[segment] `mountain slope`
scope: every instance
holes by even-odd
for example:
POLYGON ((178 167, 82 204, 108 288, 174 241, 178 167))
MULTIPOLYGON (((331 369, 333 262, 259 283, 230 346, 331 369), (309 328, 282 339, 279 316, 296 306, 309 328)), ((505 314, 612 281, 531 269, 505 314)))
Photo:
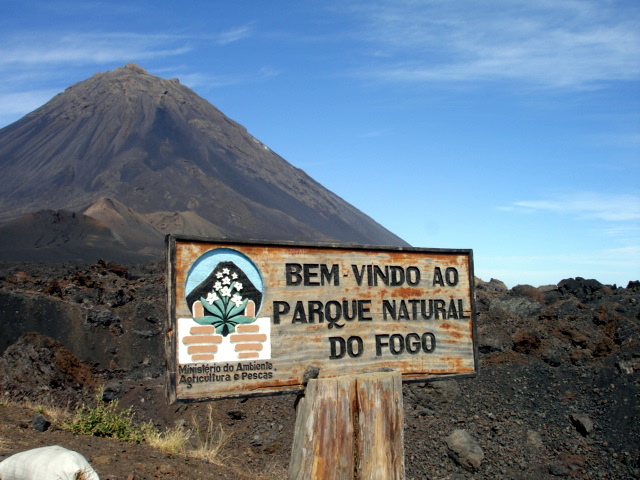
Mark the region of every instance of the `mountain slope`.
POLYGON ((102 197, 83 212, 84 215, 96 219, 102 224, 109 228, 113 236, 124 245, 126 245, 135 250, 143 249, 161 243, 165 236, 147 220, 145 216, 136 212, 117 201, 104 197, 102 197))
MULTIPOLYGON (((0 132, 0 220, 7 221, 23 214, 44 209, 85 212, 104 222, 105 211, 94 204, 102 198, 107 198, 145 218, 181 216, 180 221, 158 223, 157 233, 145 227, 150 238, 168 232, 189 233, 185 224, 203 234, 247 238, 322 241, 328 240, 371 244, 406 245, 402 240, 316 182, 301 170, 294 167, 250 135, 245 128, 223 115, 219 110, 175 79, 167 80, 152 76, 133 63, 95 76, 70 87, 46 104, 0 132)), ((144 233, 126 233, 122 229, 115 235, 125 246, 144 233)), ((106 222, 111 228, 115 219, 106 222)))
POLYGON ((116 238, 111 230, 105 225, 93 218, 82 214, 61 210, 42 210, 37 212, 24 215, 0 226, 0 260, 25 261, 54 261, 58 262, 96 260, 103 258, 124 263, 141 263, 158 259, 161 252, 159 248, 148 249, 126 248, 124 243, 116 238))

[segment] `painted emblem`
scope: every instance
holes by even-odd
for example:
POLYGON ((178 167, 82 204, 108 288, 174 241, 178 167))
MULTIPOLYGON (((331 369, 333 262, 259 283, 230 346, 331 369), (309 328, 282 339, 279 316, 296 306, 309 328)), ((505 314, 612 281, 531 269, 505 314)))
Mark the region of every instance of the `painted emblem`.
POLYGON ((235 250, 227 248, 218 248, 205 253, 194 262, 187 274, 185 287, 186 301, 192 316, 178 319, 178 333, 179 337, 178 360, 180 364, 207 362, 228 362, 242 360, 262 360, 271 358, 270 337, 270 318, 258 316, 262 301, 264 288, 261 275, 254 263, 245 255, 235 250))

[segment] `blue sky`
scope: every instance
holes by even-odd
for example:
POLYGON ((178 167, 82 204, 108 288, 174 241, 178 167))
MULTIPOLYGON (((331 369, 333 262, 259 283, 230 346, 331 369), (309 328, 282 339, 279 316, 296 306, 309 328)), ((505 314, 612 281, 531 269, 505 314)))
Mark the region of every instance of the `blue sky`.
POLYGON ((12 123, 70 85, 96 74, 134 61, 155 76, 180 79, 282 157, 416 247, 473 248, 477 277, 499 279, 508 284, 554 285, 564 278, 579 276, 621 286, 640 277, 640 1, 522 0, 491 0, 255 1, 60 1, 0 0, 0 127, 12 123))

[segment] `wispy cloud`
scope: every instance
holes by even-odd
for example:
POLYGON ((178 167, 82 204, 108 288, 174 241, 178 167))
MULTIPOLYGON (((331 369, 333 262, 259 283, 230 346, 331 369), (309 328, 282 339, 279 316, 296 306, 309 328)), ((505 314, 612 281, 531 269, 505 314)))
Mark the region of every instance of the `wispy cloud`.
POLYGON ((387 134, 387 130, 373 130, 375 131, 371 131, 365 132, 359 135, 359 137, 364 138, 379 137, 383 136, 387 134))
POLYGON ((48 43, 23 41, 6 46, 0 54, 0 68, 5 68, 17 65, 24 66, 39 66, 51 64, 70 64, 74 65, 83 64, 99 64, 127 59, 132 61, 162 56, 179 55, 188 52, 191 48, 184 38, 165 35, 149 35, 130 33, 112 33, 110 34, 64 34, 52 39, 48 43))
POLYGON ((610 81, 637 79, 640 75, 640 17, 637 6, 631 3, 625 8, 618 3, 610 10, 604 2, 563 0, 540 2, 506 0, 490 2, 478 2, 470 0, 417 2, 410 0, 393 0, 358 6, 354 11, 367 23, 362 38, 373 47, 370 66, 361 68, 360 74, 391 82, 474 82, 492 80, 516 80, 526 84, 557 88, 591 88, 610 81))
POLYGON ((249 37, 252 32, 252 28, 251 25, 244 25, 239 27, 226 31, 216 35, 215 38, 216 43, 220 45, 224 45, 245 39, 245 38, 249 37))
POLYGON ((31 35, 27 32, 21 32, 20 38, 3 38, 4 47, 0 53, 0 68, 16 65, 71 64, 99 64, 126 59, 135 60, 179 55, 192 51, 195 43, 199 45, 210 43, 222 46, 242 40, 250 36, 252 32, 252 26, 247 24, 224 31, 202 35, 169 34, 161 33, 108 32, 83 33, 75 32, 58 33, 54 32, 47 33, 47 42, 40 41, 43 36, 42 32, 31 35))
POLYGON ((604 235, 610 238, 615 239, 622 239, 624 242, 631 238, 631 242, 640 244, 640 224, 637 225, 623 224, 621 225, 617 225, 610 228, 606 228, 601 230, 604 235))
POLYGON ((593 218, 608 221, 629 221, 640 220, 640 196, 631 194, 624 194, 610 195, 592 192, 580 192, 578 193, 561 195, 550 199, 523 201, 518 201, 505 209, 522 209, 532 211, 545 211, 560 214, 573 215, 588 218, 593 218))

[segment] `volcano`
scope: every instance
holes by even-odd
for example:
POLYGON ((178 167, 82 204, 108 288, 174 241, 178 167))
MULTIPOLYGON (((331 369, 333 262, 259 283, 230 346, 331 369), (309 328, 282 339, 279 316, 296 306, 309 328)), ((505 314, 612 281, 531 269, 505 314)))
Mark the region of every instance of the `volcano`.
POLYGON ((96 75, 66 89, 43 106, 0 131, 0 236, 0 260, 18 260, 50 258, 87 260, 108 250, 115 259, 125 251, 127 259, 157 257, 162 254, 164 234, 170 233, 219 238, 347 242, 376 245, 408 245, 402 240, 282 158, 236 123, 176 79, 163 79, 152 75, 133 63, 96 75))

